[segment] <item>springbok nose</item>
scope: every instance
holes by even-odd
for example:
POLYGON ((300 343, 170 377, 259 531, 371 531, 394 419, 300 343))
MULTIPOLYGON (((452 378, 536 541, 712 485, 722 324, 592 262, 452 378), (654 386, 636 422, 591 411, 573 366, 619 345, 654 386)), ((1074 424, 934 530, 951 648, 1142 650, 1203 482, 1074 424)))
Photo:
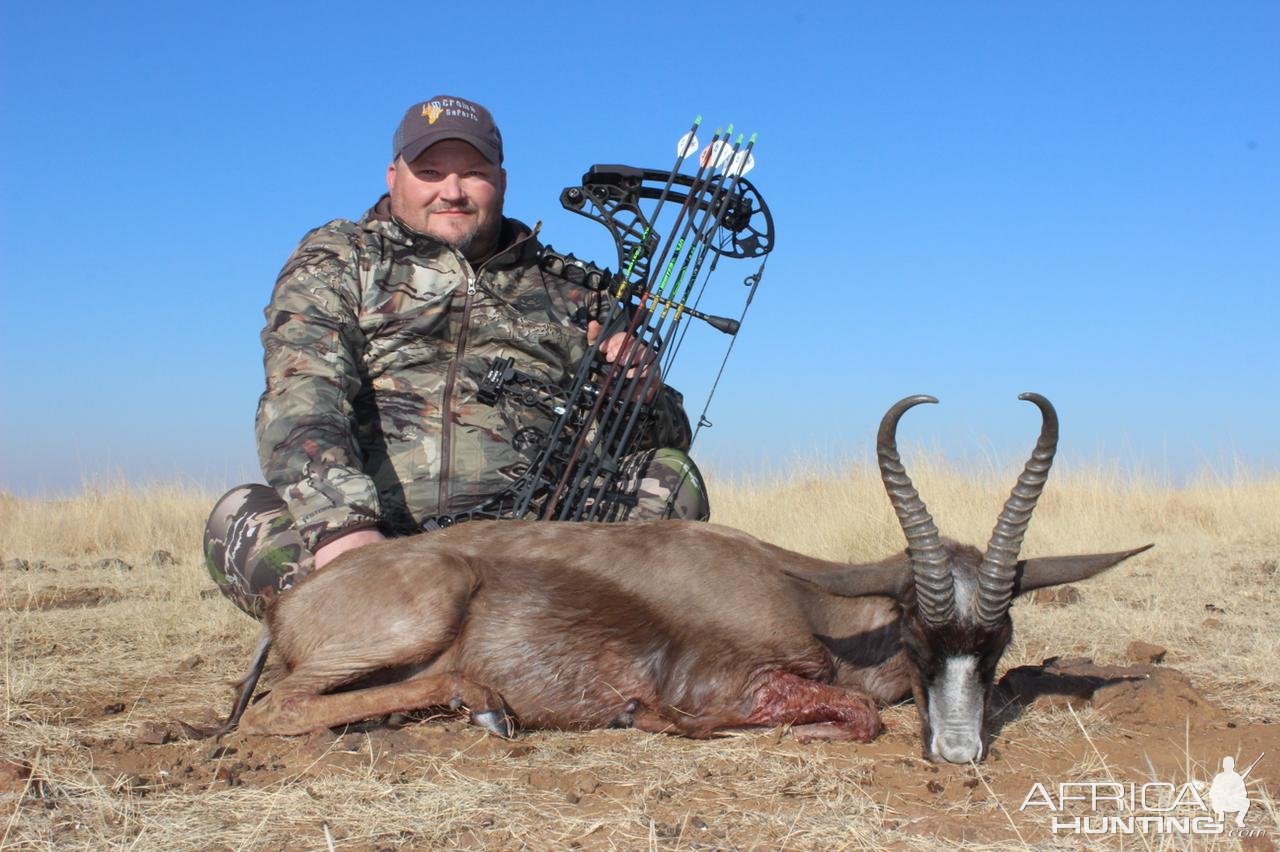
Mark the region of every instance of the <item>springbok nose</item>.
POLYGON ((949 736, 945 734, 938 738, 936 752, 945 760, 952 763, 963 764, 978 760, 981 753, 981 743, 976 739, 962 734, 949 736))

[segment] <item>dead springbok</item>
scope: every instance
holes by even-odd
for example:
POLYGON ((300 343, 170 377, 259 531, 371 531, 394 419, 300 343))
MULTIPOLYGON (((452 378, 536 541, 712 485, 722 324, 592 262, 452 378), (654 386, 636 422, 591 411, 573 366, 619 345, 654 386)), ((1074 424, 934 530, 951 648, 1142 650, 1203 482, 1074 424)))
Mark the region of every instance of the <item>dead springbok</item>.
MULTIPOLYGON (((702 738, 732 727, 787 725, 798 738, 871 740, 881 729, 876 705, 913 695, 921 713, 925 757, 953 762, 981 760, 985 753, 987 708, 998 661, 1011 639, 1010 599, 1024 591, 1088 578, 1147 548, 1103 554, 1017 560, 1021 544, 1055 453, 1059 421, 1051 404, 1038 394, 1022 394, 1043 412, 1038 444, 1001 513, 986 552, 942 538, 899 461, 895 435, 903 412, 933 397, 913 396, 894 404, 881 421, 877 445, 881 475, 908 542, 905 553, 866 566, 840 564, 793 553, 724 526, 672 521, 614 524, 479 521, 353 550, 277 599, 267 615, 268 630, 290 671, 265 698, 243 713, 243 730, 256 734, 300 734, 397 712, 437 706, 469 711, 471 720, 506 738, 520 727, 582 730, 617 725, 702 738)), ((239 711, 252 691, 255 674, 243 683, 239 711)))

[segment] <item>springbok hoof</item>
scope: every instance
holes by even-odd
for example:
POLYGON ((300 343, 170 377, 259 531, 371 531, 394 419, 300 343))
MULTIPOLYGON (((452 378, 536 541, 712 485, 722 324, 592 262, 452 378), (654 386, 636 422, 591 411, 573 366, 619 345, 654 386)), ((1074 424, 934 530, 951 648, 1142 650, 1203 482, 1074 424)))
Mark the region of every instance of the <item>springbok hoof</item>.
POLYGON ((635 724, 635 714, 640 705, 639 699, 633 698, 627 704, 620 714, 607 726, 610 728, 621 728, 626 729, 633 728, 635 724))
POLYGON ((515 734, 515 726, 511 717, 501 710, 487 710, 471 714, 471 722, 484 728, 497 736, 507 739, 513 738, 515 734))

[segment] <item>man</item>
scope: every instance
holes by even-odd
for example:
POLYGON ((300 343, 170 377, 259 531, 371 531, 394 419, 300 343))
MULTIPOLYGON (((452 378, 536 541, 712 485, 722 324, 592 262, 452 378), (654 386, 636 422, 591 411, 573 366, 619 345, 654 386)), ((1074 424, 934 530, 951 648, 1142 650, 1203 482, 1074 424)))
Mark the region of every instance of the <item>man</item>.
MULTIPOLYGON (((546 415, 510 399, 489 406, 475 399, 478 384, 493 357, 515 357, 517 369, 555 383, 566 382, 598 335, 606 306, 600 295, 540 269, 536 232, 502 214, 506 183, 501 136, 488 109, 459 97, 440 96, 409 108, 393 137, 393 157, 386 174, 388 192, 357 222, 338 219, 308 233, 280 272, 262 331, 266 384, 256 421, 260 460, 269 485, 239 485, 217 502, 205 530, 206 567, 226 597, 257 618, 271 597, 344 552, 388 537, 418 533, 428 518, 473 507, 509 486, 529 459, 511 444, 523 428, 548 429, 546 415)), ((639 500, 631 518, 708 518, 709 512, 700 474, 688 456, 688 423, 675 392, 665 388, 656 398, 660 422, 649 450, 627 457, 623 479, 639 500)), ((651 369, 617 333, 601 344, 608 361, 623 359, 633 372, 651 369)))

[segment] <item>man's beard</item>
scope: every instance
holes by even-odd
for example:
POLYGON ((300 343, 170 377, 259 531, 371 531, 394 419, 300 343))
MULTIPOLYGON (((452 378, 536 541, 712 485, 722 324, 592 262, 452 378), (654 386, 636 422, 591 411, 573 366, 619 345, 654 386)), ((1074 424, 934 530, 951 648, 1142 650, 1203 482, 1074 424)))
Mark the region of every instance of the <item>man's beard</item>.
MULTIPOLYGON (((460 253, 469 260, 479 259, 472 256, 472 249, 477 249, 487 256, 495 250, 502 219, 502 209, 499 205, 492 221, 483 223, 484 231, 482 233, 482 223, 477 220, 467 232, 454 237, 434 236, 460 253)), ((430 214, 450 211, 458 211, 473 215, 478 212, 474 204, 463 207, 449 206, 434 207, 425 211, 424 221, 429 221, 430 214)))
POLYGON ((477 223, 475 227, 471 228, 469 232, 451 239, 441 238, 442 241, 465 256, 467 256, 468 251, 475 241, 479 233, 479 224, 477 223))

